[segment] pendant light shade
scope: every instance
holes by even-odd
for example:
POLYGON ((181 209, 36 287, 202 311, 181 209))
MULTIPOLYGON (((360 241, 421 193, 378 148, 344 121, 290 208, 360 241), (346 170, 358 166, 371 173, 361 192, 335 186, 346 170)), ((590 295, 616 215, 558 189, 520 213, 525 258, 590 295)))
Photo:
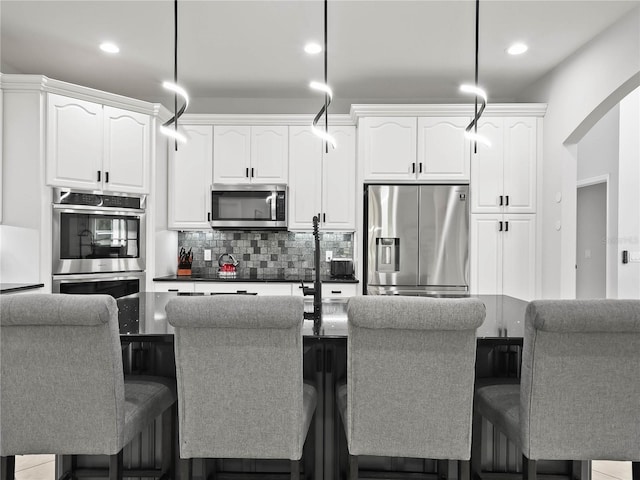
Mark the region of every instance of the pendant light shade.
POLYGON ((479 0, 476 0, 475 4, 476 8, 475 15, 475 85, 461 85, 460 91, 475 95, 475 112, 474 117, 470 124, 465 128, 465 137, 474 142, 474 153, 477 153, 477 143, 479 142, 487 146, 491 146, 490 140, 477 133, 478 122, 487 105, 487 95, 485 91, 478 86, 478 76, 479 64, 478 60, 479 42, 479 0), (480 98, 481 104, 478 110, 478 102, 480 98))
POLYGON ((178 131, 178 120, 186 110, 189 104, 189 97, 185 89, 178 84, 178 60, 177 56, 178 46, 178 0, 174 0, 174 82, 163 82, 163 87, 174 93, 174 115, 159 128, 161 132, 175 140, 175 147, 176 151, 178 141, 183 143, 187 141, 186 137, 182 133, 178 131), (178 96, 180 96, 184 104, 178 110, 178 96), (173 128, 169 127, 173 124, 173 128))
POLYGON ((310 88, 317 91, 323 92, 325 96, 325 100, 324 104, 314 118, 311 127, 312 132, 321 138, 325 144, 325 151, 328 152, 328 145, 331 144, 333 148, 336 148, 336 143, 334 138, 328 133, 328 107, 332 101, 333 93, 327 82, 327 59, 328 55, 327 48, 327 0, 324 0, 324 83, 314 81, 309 84, 310 88), (316 126, 323 115, 325 120, 324 131, 316 126))

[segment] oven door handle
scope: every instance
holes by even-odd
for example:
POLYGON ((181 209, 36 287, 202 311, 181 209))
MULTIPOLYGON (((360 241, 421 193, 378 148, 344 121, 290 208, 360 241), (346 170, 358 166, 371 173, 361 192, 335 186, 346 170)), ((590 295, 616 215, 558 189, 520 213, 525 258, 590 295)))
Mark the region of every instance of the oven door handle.
POLYGON ((141 209, 126 209, 111 207, 102 207, 78 205, 71 206, 67 204, 53 204, 53 209, 65 213, 88 213, 112 215, 116 214, 122 216, 139 216, 145 213, 145 210, 141 209))
POLYGON ((130 272, 113 272, 99 273, 77 274, 69 274, 53 275, 51 279, 55 282, 57 281, 60 283, 76 283, 80 281, 88 282, 95 281, 107 281, 132 280, 136 279, 140 280, 144 280, 145 273, 141 271, 132 271, 130 272))

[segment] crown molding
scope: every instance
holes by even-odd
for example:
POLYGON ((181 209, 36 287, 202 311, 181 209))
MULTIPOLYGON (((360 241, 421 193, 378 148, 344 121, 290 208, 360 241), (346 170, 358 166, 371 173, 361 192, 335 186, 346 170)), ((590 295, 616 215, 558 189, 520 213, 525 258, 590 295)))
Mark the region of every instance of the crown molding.
POLYGON ((41 75, 3 74, 1 79, 2 83, 2 89, 6 92, 39 92, 53 93, 61 95, 70 96, 77 99, 95 102, 105 105, 151 115, 156 111, 156 104, 94 89, 57 80, 41 75))
MULTIPOLYGON (((289 126, 294 125, 310 125, 314 119, 314 114, 183 114, 178 121, 183 124, 196 125, 283 125, 289 126)), ((355 123, 350 115, 346 114, 329 114, 329 125, 354 125, 355 123)))
MULTIPOLYGON (((460 116, 473 117, 475 109, 474 105, 468 104, 352 104, 350 111, 350 115, 354 123, 361 117, 390 116, 460 116)), ((498 103, 494 104, 488 104, 482 116, 525 116, 542 117, 546 114, 547 104, 541 103, 498 103)))

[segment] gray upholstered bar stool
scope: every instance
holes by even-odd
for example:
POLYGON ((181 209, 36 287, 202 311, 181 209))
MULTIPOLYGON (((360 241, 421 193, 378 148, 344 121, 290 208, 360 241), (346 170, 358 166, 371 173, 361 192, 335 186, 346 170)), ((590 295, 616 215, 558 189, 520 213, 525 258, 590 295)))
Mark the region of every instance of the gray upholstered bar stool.
MULTIPOLYGON (((72 468, 76 464, 75 455, 110 455, 108 477, 115 480, 131 475, 170 478, 174 464, 172 441, 176 397, 175 388, 169 381, 156 377, 135 377, 124 379, 116 300, 107 295, 65 295, 25 294, 4 296, 0 299, 1 375, 0 379, 2 480, 13 480, 15 472, 15 455, 32 454, 73 455, 72 468), (122 448, 161 414, 163 433, 162 469, 141 475, 139 471, 123 471, 122 448)), ((83 474, 79 469, 65 473, 65 478, 74 478, 83 474)))
POLYGON ((349 478, 353 480, 358 476, 358 455, 422 458, 459 461, 461 480, 468 480, 471 439, 474 380, 475 376, 476 330, 485 320, 485 306, 477 299, 442 299, 411 297, 362 296, 350 298, 348 305, 347 383, 338 387, 338 405, 345 429, 349 452, 349 478))
POLYGON ((303 382, 303 352, 302 347, 303 299, 298 297, 218 295, 206 297, 177 297, 169 301, 166 308, 168 322, 175 327, 175 347, 178 388, 180 465, 183 479, 191 476, 191 458, 291 459, 291 479, 298 478, 304 443, 317 401, 315 388, 303 382))
MULTIPOLYGON (((493 385, 479 388, 476 394, 476 412, 484 417, 522 449, 524 478, 535 478, 537 460, 633 460, 633 479, 640 480, 640 349, 640 300, 542 300, 529 303, 526 313, 521 385, 493 385)), ((474 450, 474 458, 481 453, 474 450)))

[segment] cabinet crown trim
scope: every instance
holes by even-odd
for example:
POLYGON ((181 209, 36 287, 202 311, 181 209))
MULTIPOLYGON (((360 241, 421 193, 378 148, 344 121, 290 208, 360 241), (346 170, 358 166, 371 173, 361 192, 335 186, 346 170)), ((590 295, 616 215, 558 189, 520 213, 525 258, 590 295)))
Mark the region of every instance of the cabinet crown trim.
MULTIPOLYGON (((236 125, 248 125, 252 126, 277 125, 281 126, 302 125, 310 125, 314 117, 314 114, 184 114, 181 118, 182 124, 199 125, 223 125, 227 126, 236 125)), ((349 114, 330 114, 329 121, 330 126, 335 125, 354 125, 354 122, 349 114)))
MULTIPOLYGON (((366 117, 384 116, 386 117, 393 116, 474 116, 474 104, 352 104, 350 111, 351 118, 355 124, 359 118, 366 117)), ((489 103, 482 116, 525 116, 542 117, 546 114, 547 103, 489 103)))
POLYGON ((42 75, 8 74, 3 74, 1 79, 2 83, 2 89, 7 92, 16 91, 27 91, 53 93, 78 99, 97 103, 108 106, 119 108, 144 114, 152 115, 157 114, 161 107, 157 104, 98 90, 88 87, 73 84, 49 78, 42 75))

